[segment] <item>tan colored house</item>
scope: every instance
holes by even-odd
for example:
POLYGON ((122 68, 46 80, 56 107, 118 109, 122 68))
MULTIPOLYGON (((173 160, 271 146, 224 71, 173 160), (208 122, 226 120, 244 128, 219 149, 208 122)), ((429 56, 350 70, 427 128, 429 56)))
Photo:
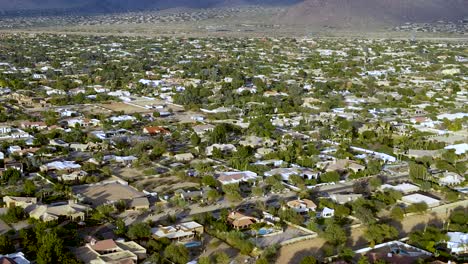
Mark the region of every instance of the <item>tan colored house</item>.
POLYGON ((147 254, 146 249, 133 241, 123 242, 125 241, 115 241, 111 239, 98 241, 94 240, 84 246, 79 248, 75 251, 75 255, 83 262, 87 264, 132 264, 136 264, 140 260, 145 259, 147 254))
POLYGON ((70 200, 68 204, 51 206, 52 205, 40 205, 34 208, 29 214, 30 217, 39 220, 46 222, 55 221, 59 219, 60 217, 64 217, 74 221, 83 221, 89 209, 89 206, 77 204, 70 200))
POLYGON ((298 200, 294 200, 287 202, 287 206, 290 208, 294 209, 296 212, 301 213, 313 211, 315 211, 317 207, 315 203, 312 201, 308 199, 296 199, 298 200))
POLYGON ((3 196, 3 201, 6 205, 7 208, 18 207, 20 207, 24 209, 30 206, 38 204, 37 203, 37 198, 35 197, 21 197, 5 196, 4 198, 3 196))
POLYGON ((187 222, 176 225, 162 227, 164 226, 153 228, 151 229, 152 235, 155 239, 166 238, 177 241, 183 241, 190 240, 204 233, 204 227, 200 224, 194 221, 190 221, 192 222, 187 222))
POLYGON ((232 212, 228 215, 228 221, 233 227, 234 228, 238 230, 248 228, 252 225, 260 221, 257 218, 248 216, 236 211, 232 212))
POLYGON ((346 159, 341 159, 339 160, 335 160, 327 165, 325 168, 326 173, 327 172, 334 171, 343 171, 350 170, 356 173, 365 169, 366 167, 354 161, 346 159))
POLYGON ((30 129, 35 128, 39 130, 46 129, 47 127, 46 123, 41 121, 37 122, 33 122, 25 121, 26 122, 21 122, 20 126, 24 129, 30 129))
POLYGON ((130 201, 129 206, 130 209, 135 210, 149 210, 150 206, 150 204, 148 198, 144 197, 139 197, 141 198, 136 198, 130 201))
POLYGON ((182 154, 178 154, 174 155, 174 159, 178 161, 190 161, 194 159, 194 155, 191 153, 180 153, 182 154))

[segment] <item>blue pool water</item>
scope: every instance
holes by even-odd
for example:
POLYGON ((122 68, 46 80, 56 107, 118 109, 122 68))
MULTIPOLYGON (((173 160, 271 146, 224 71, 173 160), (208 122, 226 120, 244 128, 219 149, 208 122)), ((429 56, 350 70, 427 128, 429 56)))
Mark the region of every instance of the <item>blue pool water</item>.
POLYGON ((203 244, 199 241, 193 241, 191 242, 186 243, 183 245, 187 248, 189 248, 198 247, 202 245, 203 244))
POLYGON ((265 235, 271 233, 271 229, 261 228, 258 230, 258 235, 265 235))

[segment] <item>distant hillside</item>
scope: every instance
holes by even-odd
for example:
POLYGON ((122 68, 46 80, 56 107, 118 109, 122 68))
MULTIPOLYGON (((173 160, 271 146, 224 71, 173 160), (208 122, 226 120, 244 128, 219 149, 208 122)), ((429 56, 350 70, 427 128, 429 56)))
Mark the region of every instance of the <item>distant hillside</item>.
POLYGON ((249 5, 288 5, 295 4, 303 0, 0 0, 0 12, 7 12, 42 11, 72 12, 85 13, 99 13, 148 10, 187 7, 192 8, 228 7, 232 6, 249 5))
POLYGON ((290 8, 282 17, 283 22, 290 24, 301 24, 337 27, 353 27, 358 26, 369 27, 387 24, 394 24, 408 22, 433 22, 439 20, 456 20, 461 19, 468 15, 468 0, 305 0, 290 8))

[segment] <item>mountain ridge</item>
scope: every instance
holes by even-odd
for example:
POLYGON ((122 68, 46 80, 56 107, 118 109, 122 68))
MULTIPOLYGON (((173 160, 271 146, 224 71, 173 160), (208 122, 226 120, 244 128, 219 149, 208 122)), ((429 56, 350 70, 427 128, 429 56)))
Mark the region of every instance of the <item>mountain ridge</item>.
POLYGON ((440 20, 446 20, 450 21, 462 19, 468 15, 468 2, 465 0, 306 0, 288 9, 282 17, 282 21, 288 24, 307 25, 316 25, 336 27, 367 26, 374 24, 399 24, 407 22, 434 22, 440 20))

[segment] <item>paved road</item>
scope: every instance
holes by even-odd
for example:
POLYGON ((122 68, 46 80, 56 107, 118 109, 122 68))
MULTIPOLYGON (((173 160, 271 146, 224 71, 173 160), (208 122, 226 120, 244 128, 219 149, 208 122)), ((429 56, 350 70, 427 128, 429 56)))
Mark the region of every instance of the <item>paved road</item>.
MULTIPOLYGON (((179 208, 169 208, 164 210, 164 212, 157 214, 147 213, 140 215, 133 214, 127 215, 124 218, 127 225, 129 225, 135 222, 158 221, 165 219, 169 215, 176 215, 179 221, 186 221, 191 219, 195 215, 210 212, 214 214, 219 213, 222 209, 241 208, 241 207, 247 209, 259 202, 263 202, 268 205, 277 204, 279 201, 292 199, 297 197, 297 193, 291 190, 290 192, 278 194, 271 194, 265 197, 253 198, 249 197, 240 202, 230 202, 225 199, 221 200, 216 204, 202 207, 197 204, 190 204, 187 209, 183 210, 179 208)), ((321 186, 316 189, 320 192, 334 193, 346 191, 353 191, 353 185, 356 180, 337 184, 331 185, 321 186)), ((393 182, 407 179, 409 175, 401 175, 399 176, 389 177, 387 182, 393 182)))

